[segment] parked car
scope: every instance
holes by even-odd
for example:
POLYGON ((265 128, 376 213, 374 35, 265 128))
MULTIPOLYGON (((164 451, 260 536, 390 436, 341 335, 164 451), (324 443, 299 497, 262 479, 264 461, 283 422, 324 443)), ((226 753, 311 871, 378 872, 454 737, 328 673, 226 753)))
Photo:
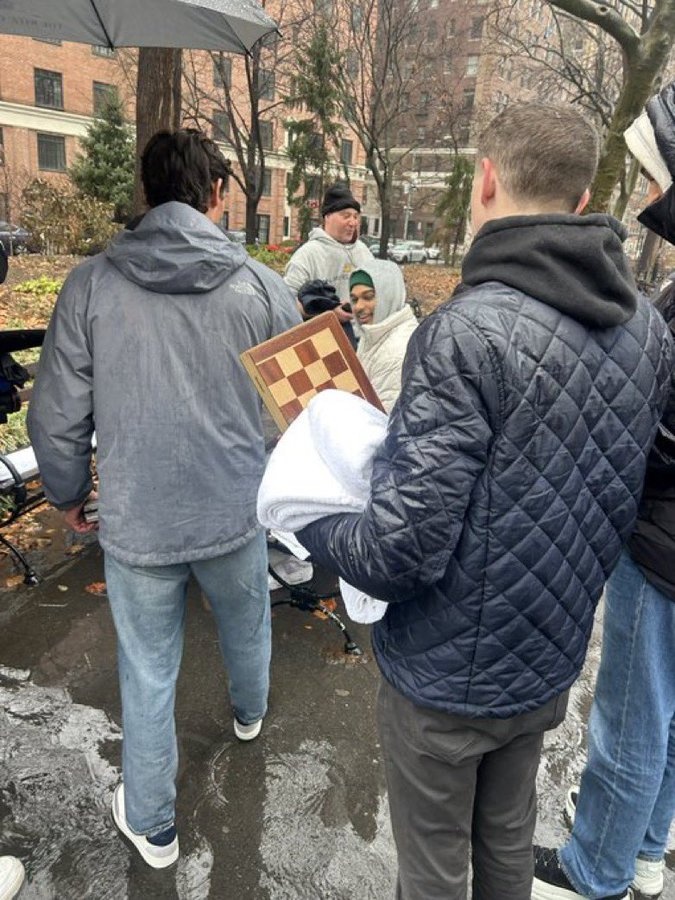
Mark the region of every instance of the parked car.
POLYGON ((426 247, 427 259, 434 261, 440 259, 441 251, 440 247, 436 245, 433 245, 426 247))
POLYGON ((7 255, 14 253, 27 252, 33 235, 27 230, 19 226, 14 225, 4 221, 0 221, 0 240, 7 255))
POLYGON ((388 250, 388 255, 390 259, 398 263, 404 263, 415 262, 422 263, 426 262, 427 258, 423 242, 413 241, 403 241, 396 244, 388 250))

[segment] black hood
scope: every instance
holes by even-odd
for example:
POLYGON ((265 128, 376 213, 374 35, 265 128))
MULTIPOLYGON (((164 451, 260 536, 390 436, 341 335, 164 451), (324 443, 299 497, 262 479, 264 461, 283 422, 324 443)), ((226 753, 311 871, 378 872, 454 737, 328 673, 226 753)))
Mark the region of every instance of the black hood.
POLYGON ((674 185, 671 185, 665 193, 653 203, 646 207, 637 217, 638 222, 670 243, 675 245, 675 196, 674 185))
POLYGON ((622 247, 626 232, 621 223, 607 215, 548 214, 532 216, 513 216, 490 221, 480 229, 463 261, 462 280, 464 285, 473 286, 492 281, 501 282, 539 300, 590 327, 609 328, 625 323, 634 315, 637 305, 637 289, 622 247))

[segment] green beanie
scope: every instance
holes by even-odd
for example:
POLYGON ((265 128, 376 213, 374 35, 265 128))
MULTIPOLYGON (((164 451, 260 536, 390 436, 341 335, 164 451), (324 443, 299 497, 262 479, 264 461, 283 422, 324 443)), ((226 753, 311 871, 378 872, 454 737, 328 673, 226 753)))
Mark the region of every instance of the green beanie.
POLYGON ((358 285, 364 285, 374 289, 374 284, 370 275, 365 271, 361 269, 357 269, 351 273, 349 281, 349 290, 358 285))

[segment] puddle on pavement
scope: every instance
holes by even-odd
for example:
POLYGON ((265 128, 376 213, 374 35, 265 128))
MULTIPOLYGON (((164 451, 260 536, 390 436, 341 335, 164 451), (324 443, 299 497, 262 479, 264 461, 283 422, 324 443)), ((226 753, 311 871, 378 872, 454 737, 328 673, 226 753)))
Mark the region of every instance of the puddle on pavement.
MULTIPOLYGON (((352 820, 353 803, 348 802, 345 790, 345 776, 338 768, 339 752, 328 742, 304 741, 296 752, 278 754, 266 762, 266 792, 263 835, 260 851, 264 870, 260 884, 271 900, 354 900, 361 897, 370 900, 390 900, 394 892, 396 863, 386 801, 375 789, 371 795, 372 807, 367 811, 372 820, 372 838, 366 841, 358 832, 352 820)), ((367 773, 361 771, 360 778, 367 779, 367 773)))

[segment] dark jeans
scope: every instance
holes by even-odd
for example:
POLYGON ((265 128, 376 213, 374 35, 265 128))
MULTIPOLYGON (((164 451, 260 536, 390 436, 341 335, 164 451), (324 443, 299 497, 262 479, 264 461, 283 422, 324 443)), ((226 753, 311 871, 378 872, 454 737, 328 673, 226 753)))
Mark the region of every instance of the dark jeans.
POLYGON ((473 867, 473 900, 530 900, 533 871, 532 841, 536 817, 536 796, 535 783, 544 731, 557 727, 564 719, 568 696, 566 692, 536 711, 507 719, 470 719, 416 706, 383 680, 378 695, 378 716, 389 795, 390 811, 399 864, 397 900, 466 900, 470 853, 473 867))

